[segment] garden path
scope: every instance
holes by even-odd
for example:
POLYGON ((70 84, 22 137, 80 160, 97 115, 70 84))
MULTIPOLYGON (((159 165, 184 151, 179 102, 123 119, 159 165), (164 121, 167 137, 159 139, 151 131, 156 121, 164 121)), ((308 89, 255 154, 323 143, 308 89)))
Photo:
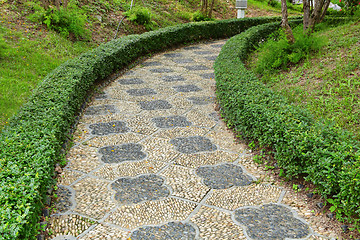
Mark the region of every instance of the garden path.
POLYGON ((215 110, 215 83, 212 65, 226 40, 220 40, 186 47, 169 52, 156 55, 130 70, 107 86, 102 94, 98 94, 85 111, 74 135, 74 145, 67 156, 68 164, 60 175, 56 192, 59 200, 56 206, 56 212, 50 216, 48 228, 49 239, 242 239, 329 239, 319 235, 317 228, 305 221, 301 216, 306 217, 306 213, 298 214, 295 208, 286 205, 290 200, 285 189, 267 183, 264 179, 264 174, 253 162, 250 153, 245 146, 236 142, 232 132, 228 130, 215 110))

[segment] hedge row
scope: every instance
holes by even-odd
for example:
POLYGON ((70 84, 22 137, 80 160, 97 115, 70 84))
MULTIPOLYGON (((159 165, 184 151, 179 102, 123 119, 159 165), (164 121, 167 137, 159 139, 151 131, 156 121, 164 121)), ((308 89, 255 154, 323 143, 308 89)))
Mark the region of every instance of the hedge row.
POLYGON ((345 218, 351 222, 356 222, 360 213, 360 160, 359 143, 354 140, 351 134, 340 129, 328 122, 315 122, 309 112, 298 107, 290 105, 284 97, 268 88, 251 72, 247 70, 242 62, 254 48, 255 43, 259 43, 270 33, 278 28, 278 24, 271 23, 254 27, 234 37, 227 41, 215 63, 215 77, 217 84, 217 96, 227 123, 246 139, 258 141, 260 146, 273 148, 274 157, 279 167, 283 168, 286 175, 292 177, 300 175, 317 186, 320 193, 327 198, 332 198, 339 217, 345 214, 345 218))
POLYGON ((54 165, 61 155, 61 150, 70 128, 74 123, 74 117, 79 110, 89 92, 92 88, 96 80, 103 79, 115 71, 123 68, 140 56, 155 51, 159 51, 178 44, 205 39, 211 39, 222 38, 235 35, 247 29, 252 26, 280 20, 279 18, 252 18, 250 19, 217 21, 185 24, 166 28, 140 35, 134 35, 114 40, 63 64, 48 75, 37 88, 29 100, 4 129, 0 136, 0 235, 2 239, 35 239, 39 228, 38 223, 46 191, 53 186, 54 165))

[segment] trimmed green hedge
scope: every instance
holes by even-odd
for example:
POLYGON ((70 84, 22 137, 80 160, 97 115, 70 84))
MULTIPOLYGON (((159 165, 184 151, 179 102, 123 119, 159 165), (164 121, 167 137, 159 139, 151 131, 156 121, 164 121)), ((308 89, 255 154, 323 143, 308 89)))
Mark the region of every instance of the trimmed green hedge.
POLYGON ((236 130, 238 134, 249 140, 257 140, 262 147, 271 147, 278 166, 286 170, 285 174, 290 177, 301 175, 307 180, 315 184, 323 196, 333 198, 339 219, 345 214, 347 220, 356 224, 358 229, 360 225, 356 222, 360 213, 360 160, 359 143, 355 141, 350 133, 346 132, 327 122, 315 122, 312 116, 306 110, 290 105, 284 97, 268 88, 251 72, 247 70, 242 62, 253 49, 256 44, 278 28, 278 24, 271 23, 251 28, 227 41, 215 63, 215 73, 217 85, 217 96, 228 125, 236 130))
POLYGON ((139 57, 153 51, 159 51, 178 44, 205 39, 211 39, 222 38, 235 35, 247 29, 252 26, 280 20, 279 18, 251 18, 239 20, 235 19, 231 20, 185 24, 166 28, 140 35, 134 35, 114 40, 63 64, 48 75, 37 88, 29 100, 3 130, 0 136, 0 233, 1 239, 35 239, 39 228, 38 224, 41 210, 44 206, 43 201, 49 188, 53 186, 54 165, 61 156, 61 149, 68 135, 69 130, 74 123, 74 118, 84 101, 88 93, 93 87, 95 81, 106 77, 115 71, 124 67, 139 57))

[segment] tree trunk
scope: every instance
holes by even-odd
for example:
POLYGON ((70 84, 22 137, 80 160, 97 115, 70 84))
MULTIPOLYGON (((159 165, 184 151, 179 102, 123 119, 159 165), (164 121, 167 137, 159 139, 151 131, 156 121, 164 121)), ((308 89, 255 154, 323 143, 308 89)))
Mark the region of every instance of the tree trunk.
POLYGON ((55 4, 58 10, 59 12, 60 10, 60 0, 55 0, 55 4))
POLYGON ((324 5, 322 13, 320 18, 318 22, 322 22, 323 18, 324 20, 325 15, 330 3, 330 0, 325 0, 325 5, 324 5))
POLYGON ((63 0, 63 5, 65 9, 67 9, 68 1, 69 0, 63 0))
POLYGON ((214 5, 215 0, 212 0, 208 13, 208 17, 211 18, 212 17, 212 13, 214 5))
POLYGON ((325 1, 326 0, 315 0, 314 8, 311 15, 309 22, 309 27, 311 32, 308 32, 308 34, 312 33, 314 30, 316 23, 318 23, 319 20, 322 14, 322 9, 324 5, 325 1))
POLYGON ((308 33, 307 32, 309 26, 310 10, 310 0, 303 0, 303 9, 304 13, 303 20, 303 29, 304 33, 308 33))
POLYGON ((304 33, 306 33, 309 35, 313 32, 316 24, 321 22, 324 19, 325 15, 330 3, 330 0, 314 0, 314 3, 310 0, 310 5, 307 5, 309 0, 304 0, 304 21, 303 19, 304 27, 304 33))
POLYGON ((48 9, 50 4, 48 0, 41 0, 42 6, 43 4, 44 9, 48 9))
POLYGON ((291 27, 289 26, 288 19, 288 14, 287 9, 286 0, 281 0, 282 12, 282 18, 281 25, 285 32, 287 39, 290 44, 294 43, 295 41, 291 27))

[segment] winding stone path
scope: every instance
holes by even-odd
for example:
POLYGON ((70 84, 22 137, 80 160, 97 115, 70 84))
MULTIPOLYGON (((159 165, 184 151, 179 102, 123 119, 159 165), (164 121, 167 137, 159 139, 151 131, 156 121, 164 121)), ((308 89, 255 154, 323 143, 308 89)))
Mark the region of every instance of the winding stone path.
POLYGON ((56 193, 59 197, 56 213, 51 216, 48 227, 49 239, 232 239, 328 239, 321 236, 290 207, 284 204, 285 189, 258 181, 256 171, 244 146, 235 142, 232 133, 228 131, 215 110, 215 83, 212 65, 225 41, 218 41, 183 48, 167 53, 154 56, 114 81, 99 94, 84 113, 74 137, 74 144, 67 158, 69 162, 60 176, 56 193))

